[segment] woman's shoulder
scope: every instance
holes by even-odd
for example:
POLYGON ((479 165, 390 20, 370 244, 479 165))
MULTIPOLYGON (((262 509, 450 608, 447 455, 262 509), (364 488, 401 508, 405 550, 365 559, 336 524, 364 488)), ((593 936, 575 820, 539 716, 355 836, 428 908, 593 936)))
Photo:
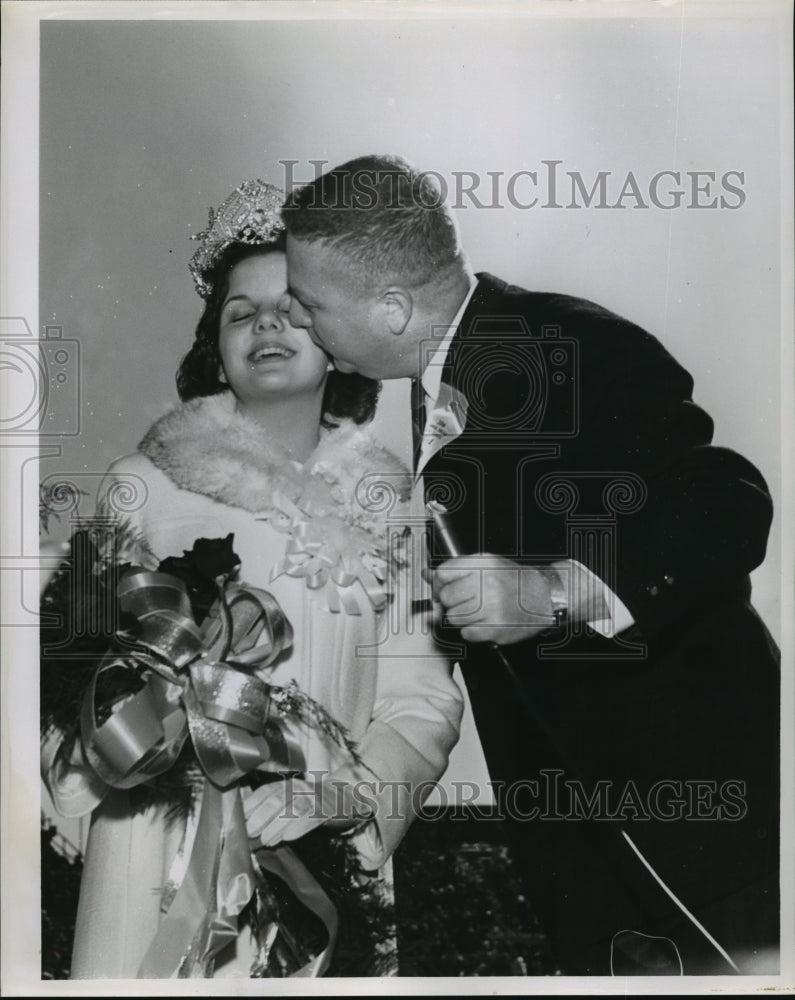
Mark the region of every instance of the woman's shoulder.
POLYGON ((171 483, 170 478, 161 470, 142 452, 138 451, 117 458, 110 464, 104 478, 104 482, 108 484, 126 484, 128 489, 135 489, 137 483, 143 488, 150 489, 154 486, 171 483))
POLYGON ((105 512, 112 511, 121 516, 129 517, 141 512, 156 498, 167 499, 175 489, 169 478, 156 467, 146 456, 139 452, 135 452, 116 459, 110 465, 100 485, 98 493, 98 509, 105 512))
POLYGON ((196 448, 201 449, 203 438, 222 433, 223 420, 229 409, 228 401, 213 397, 195 399, 171 407, 152 423, 139 443, 135 452, 117 458, 108 469, 109 474, 138 473, 145 472, 150 475, 154 469, 168 472, 168 460, 172 453, 192 444, 196 448))
POLYGON ((149 474, 155 467, 146 455, 137 451, 116 458, 110 465, 107 471, 107 476, 120 476, 128 474, 140 474, 145 473, 149 474))

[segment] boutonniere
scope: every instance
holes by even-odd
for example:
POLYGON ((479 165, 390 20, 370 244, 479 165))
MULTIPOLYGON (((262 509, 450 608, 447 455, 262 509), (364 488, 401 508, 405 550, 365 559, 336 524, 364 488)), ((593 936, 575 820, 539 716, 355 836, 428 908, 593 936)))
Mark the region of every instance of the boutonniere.
POLYGON ((442 381, 436 402, 430 413, 426 433, 435 438, 458 437, 463 431, 465 426, 468 404, 466 397, 459 390, 442 381))
POLYGON ((418 472, 433 454, 462 434, 465 427, 468 407, 468 400, 459 390, 447 383, 442 382, 434 407, 430 411, 424 434, 418 465, 418 472))

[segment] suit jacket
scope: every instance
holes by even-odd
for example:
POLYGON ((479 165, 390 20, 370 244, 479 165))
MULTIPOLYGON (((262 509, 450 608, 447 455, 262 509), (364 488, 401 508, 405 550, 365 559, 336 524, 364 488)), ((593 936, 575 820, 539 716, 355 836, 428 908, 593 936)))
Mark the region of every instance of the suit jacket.
MULTIPOLYGON (((481 644, 464 645, 461 662, 492 779, 510 786, 537 780, 537 790, 506 802, 510 826, 546 928, 587 945, 594 935, 583 896, 599 891, 594 870, 600 869, 607 893, 616 878, 632 893, 633 875, 596 859, 582 823, 557 821, 573 809, 569 778, 591 794, 609 784, 607 812, 614 814, 666 880, 695 908, 756 883, 777 870, 778 686, 777 650, 751 605, 748 573, 763 560, 773 507, 765 482, 751 463, 728 449, 711 446, 713 420, 691 400, 693 380, 652 335, 591 302, 560 295, 529 292, 481 274, 479 282, 450 348, 443 378, 465 394, 469 405, 464 433, 430 458, 423 472, 426 495, 445 502, 465 551, 497 553, 528 565, 574 557, 610 586, 631 612, 635 626, 611 640, 582 627, 503 647, 519 679, 519 692, 481 644), (539 804, 547 816, 526 819, 539 804), (687 802, 672 806, 674 790, 687 802)), ((774 935, 767 917, 758 916, 760 939, 774 935)))

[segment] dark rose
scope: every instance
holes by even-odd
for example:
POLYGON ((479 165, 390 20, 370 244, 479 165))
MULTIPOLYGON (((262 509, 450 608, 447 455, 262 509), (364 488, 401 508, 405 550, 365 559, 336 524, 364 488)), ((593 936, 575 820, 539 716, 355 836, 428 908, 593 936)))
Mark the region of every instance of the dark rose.
POLYGON ((229 533, 224 539, 213 539, 199 538, 194 543, 192 554, 197 570, 211 579, 216 579, 220 576, 229 576, 240 564, 240 560, 233 549, 233 534, 229 533))
POLYGON ((168 557, 159 564, 158 571, 176 576, 186 585, 191 601, 196 622, 200 625, 218 595, 218 579, 231 576, 240 564, 240 560, 233 550, 233 533, 223 538, 208 539, 202 538, 196 540, 191 551, 184 550, 182 557, 168 557))

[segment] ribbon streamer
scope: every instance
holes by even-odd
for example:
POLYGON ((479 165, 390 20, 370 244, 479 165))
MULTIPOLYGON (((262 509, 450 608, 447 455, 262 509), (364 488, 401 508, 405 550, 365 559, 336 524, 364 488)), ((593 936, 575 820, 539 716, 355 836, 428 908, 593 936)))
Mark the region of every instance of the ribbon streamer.
POLYGON ((253 895, 255 879, 238 788, 223 792, 206 780, 200 793, 199 816, 192 842, 188 864, 178 889, 172 895, 157 933, 142 961, 138 971, 138 978, 185 978, 211 975, 215 956, 238 935, 238 916, 253 895))
MULTIPOLYGON (((240 794, 237 788, 222 792, 206 781, 200 795, 199 817, 193 834, 188 864, 179 886, 168 902, 158 932, 139 967, 138 978, 187 978, 211 976, 215 960, 219 953, 238 936, 238 918, 254 892, 256 875, 246 834, 240 794)), ((314 877, 288 846, 281 845, 274 849, 256 848, 255 853, 257 867, 280 878, 301 902, 322 921, 329 936, 326 947, 290 976, 302 978, 322 976, 328 968, 338 932, 338 915, 334 905, 314 877)))
POLYGON ((322 921, 328 934, 328 942, 326 948, 294 973, 290 977, 320 977, 327 971, 336 941, 338 930, 338 916, 335 906, 305 866, 290 848, 283 844, 271 849, 259 848, 254 855, 260 867, 280 877, 303 904, 322 921))

